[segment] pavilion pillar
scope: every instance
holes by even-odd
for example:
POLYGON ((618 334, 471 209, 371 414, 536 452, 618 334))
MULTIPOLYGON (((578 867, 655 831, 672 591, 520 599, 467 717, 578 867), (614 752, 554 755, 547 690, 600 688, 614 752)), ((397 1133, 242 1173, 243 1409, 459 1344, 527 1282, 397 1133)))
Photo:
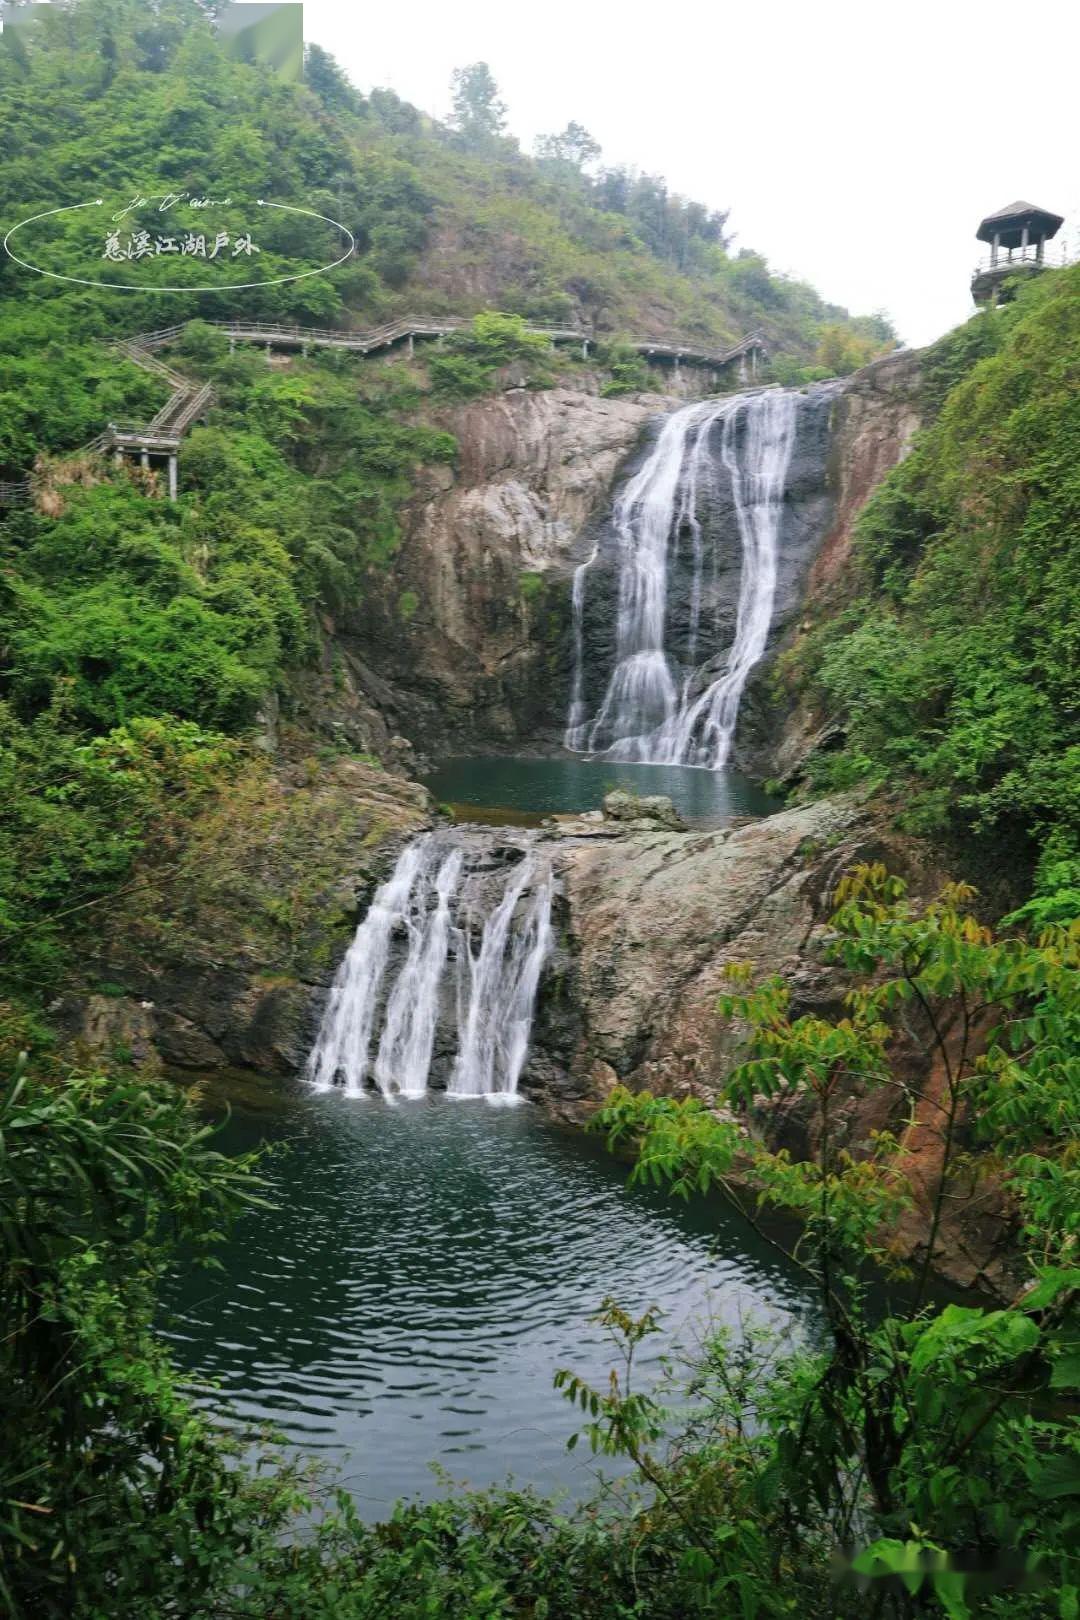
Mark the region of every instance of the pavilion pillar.
POLYGON ((140 453, 140 463, 142 468, 147 469, 150 467, 148 450, 144 447, 140 453))
POLYGON ((174 453, 168 456, 168 489, 170 501, 175 502, 178 497, 178 456, 174 453))
POLYGON ((270 363, 272 355, 272 349, 271 342, 267 340, 265 347, 265 351, 267 363, 270 363))
POLYGON ((230 336, 229 341, 229 351, 230 355, 235 354, 236 343, 235 338, 230 336))
POLYGON ((589 343, 588 339, 584 339, 582 345, 582 356, 584 360, 587 360, 589 356, 589 343))
POLYGON ((991 268, 996 268, 998 261, 1000 238, 999 233, 995 233, 991 249, 991 268))
POLYGON ((407 351, 410 359, 414 357, 415 351, 415 338, 413 332, 410 331, 407 337, 407 351))

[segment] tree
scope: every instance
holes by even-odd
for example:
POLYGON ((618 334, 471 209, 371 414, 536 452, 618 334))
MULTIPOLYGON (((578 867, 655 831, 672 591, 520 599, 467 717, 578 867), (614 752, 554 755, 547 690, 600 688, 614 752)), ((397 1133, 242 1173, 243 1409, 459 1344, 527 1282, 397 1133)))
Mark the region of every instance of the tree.
POLYGON ((571 121, 561 133, 537 137, 534 150, 538 160, 580 173, 601 156, 601 147, 581 124, 571 121))
POLYGON ((180 1243, 205 1258, 230 1218, 258 1198, 250 1161, 225 1158, 209 1145, 210 1134, 178 1087, 71 1072, 57 1085, 29 1076, 20 1064, 0 1089, 0 1295, 6 1331, 0 1344, 5 1444, 0 1471, 0 1589, 5 1615, 53 1620, 108 1614, 117 1620, 224 1612, 267 1519, 282 1523, 291 1491, 285 1476, 268 1490, 232 1469, 222 1440, 185 1399, 154 1327, 157 1284, 180 1243))
POLYGON ((451 83, 453 112, 451 122, 466 145, 481 148, 488 146, 504 137, 507 108, 499 97, 497 86, 487 62, 477 62, 454 70, 451 83))
POLYGON ((895 339, 882 335, 874 319, 868 317, 865 323, 871 330, 860 330, 858 323, 837 323, 824 326, 821 330, 815 354, 815 362, 838 376, 848 375, 895 346, 895 339))
MULTIPOLYGON (((857 976, 844 1017, 791 1016, 790 991, 779 978, 752 988, 750 968, 736 967, 720 1010, 749 1028, 748 1057, 729 1077, 722 1101, 737 1111, 795 1088, 810 1104, 813 1159, 794 1163, 702 1104, 616 1091, 599 1118, 613 1145, 629 1138, 637 1148, 635 1175, 687 1195, 716 1187, 753 1221, 752 1200, 800 1220, 804 1234, 788 1255, 819 1287, 825 1347, 787 1357, 768 1387, 752 1393, 753 1435, 736 1419, 721 1457, 725 1477, 751 1480, 753 1510, 781 1564, 807 1569, 822 1549, 872 1589, 868 1606, 848 1582, 829 1614, 926 1615, 1076 1616, 1080 1591, 1080 1432, 1069 1402, 1080 1385, 1080 1176, 1075 1125, 1080 1094, 1080 922, 1048 928, 1035 945, 1019 937, 997 938, 966 909, 972 890, 951 884, 924 910, 909 902, 902 883, 875 866, 858 868, 839 886, 830 954, 857 976), (1014 1199, 1027 1245, 1029 1281, 1003 1308, 934 1304, 929 1288, 947 1210, 992 1170, 1014 1199), (884 1088, 898 1095, 924 1148, 917 1169, 897 1137, 879 1132, 860 1154, 846 1145, 841 1113, 852 1091, 884 1088), (925 1237, 914 1276, 889 1245, 898 1213, 914 1206, 922 1215, 925 1237), (911 1296, 882 1319, 867 1308, 870 1267, 909 1279, 911 1296), (917 1036, 928 1059, 921 1082, 893 1061, 895 1031, 902 1021, 917 1036)), ((704 1576, 724 1568, 733 1526, 700 1522, 701 1471, 665 1469, 648 1449, 661 1433, 655 1409, 616 1377, 603 1394, 564 1373, 560 1381, 593 1418, 587 1432, 595 1447, 631 1455, 698 1546, 704 1576)), ((628 1353, 650 1324, 617 1319, 608 1302, 607 1316, 628 1353)))
POLYGON ((333 112, 350 112, 361 115, 366 111, 364 99, 351 84, 343 71, 332 56, 315 43, 308 43, 305 47, 304 78, 308 86, 326 107, 333 112))

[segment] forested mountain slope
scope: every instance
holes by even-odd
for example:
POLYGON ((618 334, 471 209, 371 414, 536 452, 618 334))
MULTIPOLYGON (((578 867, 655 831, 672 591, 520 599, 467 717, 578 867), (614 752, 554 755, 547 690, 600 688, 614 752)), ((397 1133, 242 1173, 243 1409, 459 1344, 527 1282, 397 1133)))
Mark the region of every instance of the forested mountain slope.
MULTIPOLYGON (((441 128, 387 91, 361 98, 324 54, 312 48, 305 87, 227 58, 197 0, 79 0, 0 40, 0 213, 7 222, 102 195, 175 190, 275 197, 340 218, 357 236, 358 256, 332 275, 221 296, 176 300, 146 291, 101 293, 41 277, 0 258, 0 480, 40 463, 34 503, 0 511, 0 712, 5 838, 0 925, 11 933, 6 973, 47 995, 81 918, 126 875, 143 844, 168 846, 187 803, 203 803, 232 773, 237 742, 295 675, 327 660, 326 626, 393 554, 417 468, 453 462, 458 446, 433 417, 441 403, 490 393, 510 366, 535 389, 564 377, 617 393, 649 384, 644 365, 617 345, 620 332, 669 333, 721 344, 761 324, 790 367, 810 360, 823 340, 846 350, 848 365, 889 339, 880 322, 850 323, 807 288, 770 276, 759 258, 727 253, 722 219, 666 193, 660 182, 609 171, 590 181, 580 168, 590 149, 570 132, 528 159, 501 132, 497 101, 475 70, 459 82, 457 128, 441 128), (523 333, 520 318, 483 323, 439 354, 387 366, 324 353, 277 368, 196 324, 168 357, 188 376, 214 380, 217 406, 184 443, 179 502, 167 503, 156 475, 91 459, 52 462, 114 420, 148 420, 169 386, 109 350, 114 338, 194 315, 365 326, 406 308, 468 314, 494 303, 534 320, 573 320, 607 337, 599 375, 523 333)), ((264 275, 290 268, 310 245, 288 219, 260 221, 264 275)), ((149 285, 208 268, 164 259, 138 267, 149 285)), ((74 270, 76 242, 61 232, 51 245, 52 266, 74 270)))
POLYGON ((802 635, 780 664, 779 702, 810 706, 829 741, 805 766, 814 792, 870 781, 896 796, 902 825, 933 840, 983 882, 1023 892, 1034 868, 1040 896, 1033 913, 1042 918, 1075 914, 1080 894, 1080 266, 1043 275, 1000 311, 984 311, 922 356, 924 429, 910 454, 883 483, 858 520, 854 556, 829 593, 813 605, 802 635))
MULTIPOLYGON (((892 341, 880 319, 855 320, 724 243, 725 221, 646 178, 600 169, 586 132, 572 126, 526 159, 505 136, 497 90, 477 64, 457 79, 454 127, 440 127, 386 90, 362 98, 317 49, 300 88, 225 56, 198 0, 77 0, 0 39, 0 214, 4 220, 141 186, 267 194, 345 221, 360 251, 339 273, 218 298, 99 292, 42 279, 0 258, 0 481, 36 468, 30 500, 0 507, 0 1380, 0 1609, 31 1620, 712 1620, 732 1613, 767 1620, 1076 1620, 1080 1612, 1078 1036, 1077 530, 1080 525, 1080 269, 1046 274, 1006 311, 980 315, 908 367, 922 370, 921 437, 863 512, 853 553, 808 604, 772 679, 778 722, 817 740, 787 781, 816 804, 707 834, 645 822, 536 832, 575 844, 579 869, 563 875, 543 1017, 587 1068, 587 1099, 653 1184, 759 1198, 785 1218, 762 1229, 815 1285, 821 1324, 711 1334, 684 1385, 651 1394, 634 1356, 656 1321, 603 1303, 622 1369, 594 1391, 572 1366, 557 1373, 594 1451, 617 1458, 624 1477, 579 1510, 515 1488, 447 1495, 369 1527, 344 1492, 331 1501, 196 1408, 160 1336, 162 1279, 214 1247, 233 1218, 281 1192, 226 1156, 164 1067, 296 1071, 311 1046, 311 1010, 399 849, 434 823, 432 796, 406 774, 419 690, 439 728, 444 693, 389 681, 376 642, 393 640, 402 665, 439 634, 481 641, 509 706, 505 668, 568 588, 577 547, 653 416, 673 405, 621 337, 668 334, 719 346, 763 326, 778 382, 849 371, 892 341), (175 502, 154 470, 75 451, 108 421, 155 413, 168 387, 110 349, 113 338, 177 322, 168 363, 215 388, 214 408, 184 439, 175 502), (364 326, 410 309, 467 318, 444 346, 369 361, 335 351, 274 357, 228 341, 207 316, 364 326), (935 1301, 933 1273, 963 1216, 998 1227, 1026 1284, 993 1309, 935 1301), (526 324, 579 324, 599 340, 588 362, 526 324), (430 548, 400 575, 417 509, 435 512, 430 548), (562 571, 508 544, 554 530, 562 571), (664 1096, 617 1087, 651 1085, 670 1050, 688 1063, 664 1096), (450 609, 410 638, 429 575, 450 609), (943 871, 989 874, 981 907, 943 871), (458 550, 447 544, 446 497, 456 501, 458 550), (911 888, 876 864, 897 855, 911 888)), ((264 271, 310 252, 309 234, 266 221, 264 271)), ((484 1210, 480 1241, 514 1240, 503 1188, 484 1210)), ((440 1165, 438 1223, 452 1244, 468 1211, 449 1207, 440 1165)), ((355 1266, 348 1219, 335 1213, 323 1236, 355 1266)), ((559 714, 557 657, 529 685, 559 714)), ((335 1331, 346 1294, 327 1289, 318 1310, 335 1331)), ((74 239, 58 226, 53 263, 74 262, 74 239)), ((499 1352, 518 1375, 521 1340, 508 1333, 499 1352)), ((505 865, 504 827, 490 827, 492 866, 505 865)), ((410 1185, 386 1155, 397 1204, 410 1185)), ((202 272, 147 264, 145 279, 202 272)), ((395 1356, 419 1342, 406 1319, 395 1356)))
MULTIPOLYGON (((556 138, 546 159, 526 158, 500 130, 500 116, 475 88, 465 91, 457 131, 439 125, 384 90, 365 99, 346 82, 330 58, 313 46, 305 86, 288 86, 260 68, 227 59, 198 0, 169 0, 151 9, 134 0, 82 0, 26 28, 8 31, 0 47, 0 124, 4 132, 0 214, 9 224, 41 210, 84 202, 99 192, 174 189, 277 200, 327 213, 355 233, 359 256, 335 275, 231 296, 227 314, 252 319, 278 316, 312 324, 370 324, 403 310, 468 314, 492 306, 542 321, 577 321, 600 334, 674 335, 724 347, 760 325, 776 351, 807 362, 830 324, 841 323, 854 360, 890 339, 888 327, 877 318, 854 323, 806 286, 770 274, 759 255, 727 251, 723 217, 669 194, 662 181, 610 170, 591 180, 579 166, 588 150, 556 138)), ((152 328, 177 318, 177 301, 149 295, 95 296, 36 278, 5 259, 0 266, 4 368, 0 381, 0 477, 14 477, 41 447, 68 448, 91 436, 108 413, 136 413, 148 400, 146 380, 103 358, 89 340, 152 328)), ((297 254, 296 225, 279 219, 271 246, 297 254)), ((172 261, 142 267, 148 284, 175 274, 172 261)), ((209 297, 179 315, 223 313, 209 297)))

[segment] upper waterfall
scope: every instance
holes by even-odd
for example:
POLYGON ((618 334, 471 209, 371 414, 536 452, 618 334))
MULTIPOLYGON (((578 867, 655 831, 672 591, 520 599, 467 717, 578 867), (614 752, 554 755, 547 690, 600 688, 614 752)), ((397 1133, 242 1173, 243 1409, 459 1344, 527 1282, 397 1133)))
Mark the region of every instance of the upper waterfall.
POLYGON ((648 458, 617 497, 612 514, 618 593, 613 667, 602 697, 592 712, 586 699, 584 618, 589 574, 597 561, 598 550, 576 571, 573 588, 574 672, 565 746, 621 760, 723 769, 730 754, 740 702, 749 675, 765 651, 776 595, 779 539, 786 483, 795 442, 798 391, 766 389, 683 407, 667 419, 648 458), (708 545, 702 515, 706 504, 718 500, 722 484, 731 501, 742 555, 734 631, 721 663, 717 661, 716 544, 708 545), (679 646, 672 645, 669 573, 684 549, 688 549, 689 590, 679 646), (703 625, 707 583, 713 587, 713 625, 703 625))
POLYGON ((426 834, 406 845, 390 877, 377 891, 334 980, 306 1070, 317 1090, 340 1086, 348 1096, 362 1096, 373 1084, 387 1098, 422 1096, 428 1088, 440 1027, 455 1055, 445 1089, 453 1096, 508 1100, 514 1096, 527 1053, 534 1004, 542 967, 550 948, 553 880, 550 868, 527 847, 513 866, 477 874, 477 851, 455 834, 426 834))

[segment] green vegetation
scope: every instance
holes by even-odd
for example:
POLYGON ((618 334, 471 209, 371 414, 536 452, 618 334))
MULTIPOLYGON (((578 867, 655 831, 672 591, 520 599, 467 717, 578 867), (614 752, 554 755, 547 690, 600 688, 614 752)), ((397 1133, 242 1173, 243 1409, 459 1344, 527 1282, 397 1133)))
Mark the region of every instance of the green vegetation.
POLYGON ((584 1390, 592 1441, 633 1455, 684 1529, 684 1568, 699 1570, 707 1595, 695 1613, 915 1616, 1072 1617, 1080 1600, 1080 1438, 1073 1401, 1080 1384, 1080 1177, 1073 1124, 1080 1031, 1080 923, 1048 930, 1036 944, 994 936, 964 909, 973 892, 954 884, 921 911, 880 867, 862 867, 839 885, 830 953, 858 978, 843 1017, 791 1016, 791 990, 778 978, 752 989, 749 968, 734 967, 721 1010, 750 1030, 748 1059, 729 1075, 724 1100, 740 1113, 795 1087, 810 1103, 813 1156, 802 1163, 766 1148, 702 1105, 617 1091, 600 1117, 612 1141, 636 1144, 638 1176, 689 1196, 716 1186, 738 1207, 756 1204, 798 1218, 803 1234, 792 1253, 819 1288, 827 1330, 821 1349, 778 1356, 764 1382, 739 1383, 739 1359, 718 1353, 729 1426, 711 1450, 692 1452, 672 1479, 646 1448, 661 1431, 660 1414, 626 1383, 600 1395, 584 1390), (930 1303, 929 1284, 949 1207, 973 1174, 971 1151, 979 1143, 990 1151, 977 1174, 998 1176, 1016 1205, 1026 1245, 1030 1276, 1013 1301, 999 1309, 930 1303), (895 1093, 911 1120, 903 1138, 879 1133, 856 1154, 847 1145, 841 1107, 855 1086, 895 1093), (865 1283, 881 1265, 910 1282, 905 1304, 877 1320, 866 1310, 865 1283), (744 1493, 741 1522, 701 1512, 700 1486, 712 1470, 744 1493), (918 1208, 923 1249, 914 1268, 899 1261, 890 1239, 900 1212, 918 1208), (895 1030, 902 1021, 914 1027, 928 1060, 921 1080, 893 1061, 895 1030), (746 1540, 741 1562, 731 1545, 746 1540))
MULTIPOLYGON (((744 1114, 785 1086, 806 1093, 818 1157, 793 1165, 702 1107, 616 1092, 602 1118, 613 1142, 634 1145, 638 1175, 688 1194, 711 1187, 801 1222, 795 1259, 818 1283, 827 1333, 817 1346, 713 1340, 686 1389, 648 1397, 633 1385, 634 1358, 654 1321, 602 1307, 626 1359, 602 1391, 560 1372, 592 1447, 629 1463, 626 1490, 574 1513, 512 1489, 400 1509, 386 1525, 362 1526, 349 1499, 315 1498, 287 1466, 264 1473, 184 1397, 153 1327, 161 1276, 211 1252, 230 1217, 263 1194, 251 1163, 224 1161, 180 1092, 137 1079, 61 1067, 40 1012, 72 977, 85 929, 121 919, 135 949, 219 906, 245 941, 273 929, 288 968, 311 972, 317 949, 297 921, 350 840, 386 832, 343 771, 336 798, 285 791, 249 739, 264 704, 317 664, 327 626, 393 557, 417 469, 457 454, 430 410, 513 382, 544 387, 564 364, 526 322, 581 322, 596 335, 608 396, 647 387, 648 367, 618 334, 676 335, 722 346, 763 325, 787 380, 851 371, 892 340, 879 318, 856 321, 725 241, 725 216, 671 194, 659 178, 600 168, 597 144, 573 122, 525 158, 505 132, 505 109, 484 63, 460 71, 449 130, 382 90, 362 97, 316 47, 302 87, 227 57, 196 0, 79 0, 0 40, 3 212, 10 217, 85 200, 87 187, 262 190, 346 222, 359 257, 334 277, 236 295, 233 316, 363 324, 413 308, 472 321, 412 364, 368 365, 331 353, 274 366, 191 320, 169 362, 215 383, 215 410, 185 441, 178 502, 164 502, 157 476, 76 453, 107 421, 151 416, 164 387, 107 348, 110 340, 165 320, 160 294, 99 297, 0 264, 0 478, 40 463, 34 503, 0 513, 0 951, 0 1052, 10 1079, 0 1098, 0 1365, 7 1446, 0 1467, 0 1609, 22 1620, 691 1620, 695 1617, 1078 1620, 1080 1511, 1077 1053, 1080 867, 1075 538, 1080 510, 1080 270, 1045 276, 1004 312, 980 317, 931 351, 923 382, 932 424, 865 512, 851 592, 789 657, 783 677, 837 723, 841 745, 810 762, 812 787, 877 782, 903 799, 905 824, 1036 872, 1037 892, 997 938, 966 914, 969 892, 953 887, 921 913, 877 870, 849 880, 833 923, 834 951, 859 981, 843 1017, 793 1016, 784 986, 735 980, 723 1010, 751 1032, 725 1100, 744 1114), (998 1309, 934 1305, 928 1285, 953 1199, 972 1176, 996 1177, 1017 1209, 1031 1288, 998 1309), (899 1096, 933 1153, 929 1181, 904 1140, 884 1135, 849 1153, 836 1104, 855 1087, 899 1096), (903 1277, 908 1299, 883 1319, 865 1309, 867 1277, 882 1266, 903 1277), (919 1208, 927 1237, 913 1276, 888 1243, 898 1217, 919 1208), (901 1021, 934 1062, 933 1087, 893 1061, 901 1021), (194 900, 186 917, 155 914, 158 887, 175 880, 194 900)), ((319 260, 334 241, 267 220, 262 269, 319 260)), ((72 224, 55 227, 53 263, 80 263, 72 224)), ((195 264, 146 267, 146 280, 204 276, 195 264)), ((520 603, 542 598, 541 575, 521 574, 520 603)), ((396 607, 406 625, 421 603, 405 590, 396 607)))
POLYGON ((484 312, 475 316, 469 328, 452 334, 445 341, 445 348, 428 359, 428 371, 436 399, 463 400, 491 392, 503 367, 514 366, 518 380, 532 386, 542 386, 551 380, 551 344, 543 335, 527 331, 525 321, 521 316, 484 312))
POLYGON ((0 935, 4 948, 4 976, 7 986, 50 1000, 61 980, 73 938, 77 943, 80 922, 93 922, 97 906, 113 904, 126 893, 137 856, 151 839, 158 863, 167 869, 183 845, 192 818, 232 780, 243 751, 239 743, 189 722, 166 718, 137 719, 90 738, 72 720, 69 694, 62 687, 51 707, 21 723, 6 704, 0 704, 0 935))
POLYGON ((245 1547, 270 1509, 290 1496, 286 1475, 268 1487, 228 1469, 229 1447, 190 1409, 153 1328, 156 1287, 180 1240, 206 1259, 230 1216, 257 1194, 247 1163, 218 1156, 183 1095, 173 1087, 152 1088, 117 1076, 70 1075, 56 1085, 16 1072, 0 1099, 0 1283, 6 1327, 2 1347, 4 1427, 0 1521, 0 1604, 8 1615, 28 1618, 206 1614, 242 1575, 245 1547))
POLYGON ((0 1469, 4 1524, 0 1592, 7 1613, 43 1620, 221 1620, 479 1620, 715 1620, 719 1617, 910 1620, 1069 1620, 1077 1614, 1080 1441, 1070 1402, 1080 1385, 1080 1190, 1071 1111, 1080 1020, 1080 926, 1050 929, 1037 944, 993 936, 963 909, 970 893, 954 885, 921 912, 879 868, 861 868, 840 886, 831 949, 859 981, 843 1017, 793 1016, 780 980, 754 988, 737 968, 722 1010, 750 1030, 749 1053, 725 1088, 733 1110, 797 1086, 812 1104, 815 1158, 795 1165, 701 1105, 616 1091, 599 1121, 613 1142, 634 1144, 637 1176, 690 1196, 715 1186, 739 1207, 796 1215, 804 1229, 793 1258, 818 1287, 826 1330, 819 1344, 779 1342, 759 1325, 737 1340, 719 1334, 705 1348, 689 1385, 648 1394, 634 1385, 635 1354, 656 1323, 605 1300, 601 1317, 619 1344, 623 1362, 599 1391, 564 1369, 555 1380, 585 1415, 581 1441, 631 1467, 618 1493, 572 1512, 511 1488, 398 1509, 384 1525, 363 1526, 346 1496, 322 1500, 317 1531, 295 1534, 295 1517, 310 1510, 311 1487, 287 1467, 259 1477, 220 1431, 183 1398, 152 1326, 156 1285, 180 1244, 205 1256, 227 1219, 261 1193, 250 1162, 223 1161, 181 1094, 118 1076, 17 1074, 0 1099, 0 1284, 8 1329, 1 1348, 10 1442, 0 1469), (981 1139, 1019 1212, 1028 1256, 1028 1286, 1001 1308, 935 1304, 927 1287, 950 1196, 971 1175, 970 1146, 981 1139), (898 1093, 934 1154, 933 1178, 896 1138, 880 1134, 858 1158, 848 1152, 840 1103, 853 1077, 866 1088, 898 1093), (929 1088, 892 1063, 892 1027, 914 1018, 942 1084, 929 1088), (926 1243, 913 1276, 890 1247, 887 1230, 900 1210, 924 1200, 926 1243), (866 1308, 866 1283, 883 1265, 907 1281, 886 1317, 866 1308))
MULTIPOLYGON (((160 476, 73 453, 111 421, 147 420, 164 402, 166 385, 108 348, 113 338, 156 327, 179 311, 147 289, 169 281, 212 284, 218 267, 173 256, 104 272, 139 283, 131 293, 97 296, 0 261, 0 478, 18 478, 39 462, 34 505, 0 512, 0 744, 11 852, 0 871, 0 976, 7 988, 47 996, 62 964, 58 910, 76 919, 131 879, 141 852, 173 836, 149 807, 137 814, 85 764, 99 741, 156 725, 164 737, 200 735, 212 754, 248 734, 269 694, 288 695, 294 676, 317 661, 327 620, 355 602, 398 545, 400 512, 420 463, 452 459, 453 439, 423 421, 425 402, 471 399, 510 379, 542 387, 569 363, 523 327, 530 320, 581 320, 602 330, 668 329, 723 342, 764 321, 780 343, 809 356, 821 325, 842 318, 807 289, 770 277, 761 260, 727 258, 722 218, 669 195, 661 181, 595 167, 595 143, 574 124, 529 160, 503 132, 503 110, 488 69, 476 63, 456 79, 455 128, 441 129, 386 90, 362 97, 317 46, 309 51, 305 85, 287 84, 264 68, 229 58, 198 0, 77 0, 0 39, 0 112, 5 148, 0 204, 9 219, 85 201, 89 182, 107 196, 189 190, 236 197, 218 223, 250 226, 244 200, 263 194, 340 219, 355 234, 359 256, 332 276, 230 295, 234 317, 366 324, 409 308, 475 316, 472 325, 412 366, 375 366, 330 353, 269 368, 258 351, 235 352, 205 321, 190 321, 168 360, 182 372, 214 381, 217 406, 184 442, 179 502, 163 502, 160 476)), ((258 222, 262 275, 322 262, 340 246, 336 232, 263 211, 258 222)), ((55 221, 47 246, 49 266, 81 275, 87 268, 87 228, 78 212, 55 221)), ((612 393, 645 383, 645 366, 615 343, 607 355, 612 393)), ((183 821, 186 780, 176 779, 169 808, 183 821)), ((208 788, 190 786, 192 815, 208 788)), ((204 314, 226 313, 219 301, 203 300, 204 314)))
POLYGON ((184 447, 181 500, 167 504, 141 472, 96 468, 78 485, 66 482, 61 464, 34 508, 18 509, 0 523, 0 699, 0 773, 7 791, 0 817, 9 840, 0 869, 0 938, 6 945, 0 973, 8 985, 50 994, 42 950, 58 951, 85 907, 128 879, 142 848, 169 844, 169 816, 193 814, 205 801, 204 759, 194 781, 171 758, 158 795, 131 802, 129 772, 116 779, 99 768, 99 750, 158 741, 185 760, 201 747, 225 761, 254 720, 260 701, 313 656, 319 640, 317 613, 350 602, 366 569, 383 567, 398 542, 398 513, 419 462, 451 459, 457 449, 451 436, 409 419, 417 397, 416 383, 384 369, 366 385, 363 370, 315 359, 276 372, 255 351, 230 356, 218 333, 194 323, 178 347, 177 358, 213 377, 220 402, 209 425, 194 429, 184 447))
POLYGON ((602 397, 616 397, 628 393, 646 390, 652 385, 645 358, 627 344, 615 341, 597 346, 596 361, 609 375, 609 379, 601 388, 602 397))
POLYGON ((951 840, 959 854, 1013 867, 1017 879, 1037 865, 1037 884, 1049 894, 1064 890, 1062 915, 1070 914, 1080 882, 1080 770, 1077 641, 1080 575, 1076 538, 1080 525, 1080 270, 1047 274, 1002 312, 982 314, 928 352, 925 373, 925 405, 937 414, 907 459, 887 478, 858 521, 855 586, 833 615, 803 639, 786 661, 785 681, 807 692, 844 730, 843 746, 810 761, 810 782, 822 790, 870 779, 904 793, 903 825, 951 840))

